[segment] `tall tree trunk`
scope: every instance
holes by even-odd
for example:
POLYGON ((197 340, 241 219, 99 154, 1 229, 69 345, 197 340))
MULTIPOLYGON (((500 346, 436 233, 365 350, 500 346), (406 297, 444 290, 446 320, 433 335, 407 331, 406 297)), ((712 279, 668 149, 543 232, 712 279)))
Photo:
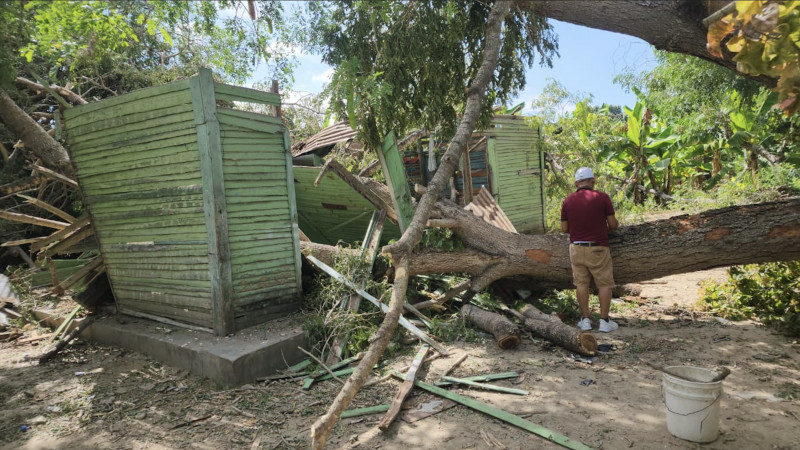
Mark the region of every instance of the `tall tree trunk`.
POLYGON ((16 135, 24 142, 26 147, 32 151, 34 155, 42 159, 43 163, 47 166, 57 170, 62 173, 71 173, 72 171, 66 150, 12 100, 5 91, 0 90, 0 119, 12 133, 16 135))
POLYGON ((318 419, 311 428, 312 448, 317 449, 323 448, 338 417, 365 382, 368 374, 388 344, 391 336, 395 329, 405 301, 408 279, 405 275, 411 251, 419 242, 427 220, 438 197, 456 168, 459 159, 470 138, 479 117, 482 101, 499 59, 501 40, 500 36, 502 23, 510 9, 511 3, 507 1, 497 1, 493 6, 487 21, 483 61, 468 91, 464 114, 453 139, 442 160, 442 164, 417 205, 413 219, 399 240, 394 244, 384 248, 384 252, 389 254, 394 264, 404 274, 395 279, 389 309, 379 330, 365 356, 332 403, 325 415, 318 419))

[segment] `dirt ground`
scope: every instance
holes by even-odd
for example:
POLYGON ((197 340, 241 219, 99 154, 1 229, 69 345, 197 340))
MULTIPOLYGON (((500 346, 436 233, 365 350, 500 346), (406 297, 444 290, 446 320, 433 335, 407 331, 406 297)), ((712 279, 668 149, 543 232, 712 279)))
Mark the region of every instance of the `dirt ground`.
MULTIPOLYGON (((623 302, 613 314, 621 328, 611 334, 595 333, 599 343, 614 346, 590 363, 575 361, 569 352, 527 335, 517 350, 501 351, 490 338, 479 344, 454 343, 450 355, 427 363, 425 379, 431 383, 465 353, 469 355, 451 374, 458 377, 512 371, 520 373, 516 379, 493 381, 498 385, 527 390, 528 395, 515 395, 458 387, 449 389, 504 410, 596 449, 688 449, 800 449, 800 344, 750 321, 729 323, 692 311, 702 279, 725 277, 722 269, 669 277, 642 284, 644 304, 623 302), (667 431, 661 385, 662 375, 641 360, 664 366, 687 365, 714 369, 724 365, 732 371, 723 384, 718 440, 708 444, 697 444, 674 437, 667 431)), ((322 381, 308 390, 301 389, 302 379, 226 389, 133 352, 87 343, 76 344, 44 366, 19 360, 41 349, 31 344, 11 343, 0 346, 0 449, 257 449, 308 448, 310 425, 324 412, 341 387, 335 380, 322 381)), ((415 422, 397 421, 384 434, 375 427, 383 414, 341 419, 329 443, 330 448, 554 449, 562 447, 546 439, 460 405, 415 422)), ((390 403, 399 383, 391 378, 361 390, 350 408, 390 403)), ((440 398, 416 389, 407 402, 413 408, 440 398)), ((412 347, 408 355, 396 358, 395 366, 407 365, 413 356, 412 347)))

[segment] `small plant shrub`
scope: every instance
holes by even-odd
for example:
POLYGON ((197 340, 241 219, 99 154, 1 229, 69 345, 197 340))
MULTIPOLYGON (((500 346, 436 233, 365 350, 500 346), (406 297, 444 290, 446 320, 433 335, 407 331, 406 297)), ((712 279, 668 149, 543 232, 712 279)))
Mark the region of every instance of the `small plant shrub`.
POLYGON ((731 267, 728 271, 728 280, 723 284, 710 283, 705 285, 699 302, 705 308, 731 320, 740 320, 753 317, 759 318, 764 324, 772 326, 791 336, 800 336, 800 261, 791 261, 731 267))

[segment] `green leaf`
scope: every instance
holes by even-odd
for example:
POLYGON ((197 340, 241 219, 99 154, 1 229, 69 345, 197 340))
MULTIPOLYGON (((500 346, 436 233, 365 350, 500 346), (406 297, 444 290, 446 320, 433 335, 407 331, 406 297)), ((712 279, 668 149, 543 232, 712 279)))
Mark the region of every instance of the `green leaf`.
POLYGON ((166 43, 171 46, 173 45, 173 41, 170 35, 165 28, 159 26, 158 30, 166 43))
POLYGON ((628 127, 626 135, 637 147, 641 145, 640 138, 641 130, 640 125, 640 121, 632 114, 628 115, 627 123, 628 127))
POLYGON ((654 164, 653 163, 653 168, 657 171, 662 171, 666 169, 671 164, 672 160, 672 158, 667 158, 659 161, 654 164))

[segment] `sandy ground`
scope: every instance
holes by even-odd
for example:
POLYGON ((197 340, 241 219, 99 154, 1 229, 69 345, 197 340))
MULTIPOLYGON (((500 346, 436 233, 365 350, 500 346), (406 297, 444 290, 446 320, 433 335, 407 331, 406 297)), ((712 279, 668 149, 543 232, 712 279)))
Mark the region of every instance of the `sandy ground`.
MULTIPOLYGON (((750 321, 726 323, 692 310, 702 279, 725 277, 720 270, 664 278, 642 284, 646 304, 623 303, 614 314, 622 328, 611 334, 596 333, 599 343, 614 346, 590 363, 574 361, 569 352, 528 334, 517 349, 503 352, 489 338, 480 344, 451 343, 452 354, 427 363, 425 379, 432 382, 466 352, 470 356, 451 373, 456 377, 512 371, 521 376, 492 383, 529 391, 527 395, 492 393, 469 388, 449 389, 506 411, 593 448, 616 449, 799 449, 800 441, 800 344, 750 321), (672 436, 665 425, 666 409, 662 399, 661 374, 641 360, 664 366, 686 365, 715 369, 724 365, 732 371, 723 383, 718 439, 709 444, 697 444, 672 436)), ((309 448, 309 426, 322 414, 341 387, 335 380, 320 382, 309 390, 301 390, 302 381, 287 381, 225 389, 135 353, 81 342, 42 366, 20 361, 23 355, 36 353, 38 346, 0 343, 0 449, 142 449, 225 448, 248 449, 309 448)), ((463 406, 456 406, 416 422, 396 421, 384 434, 375 427, 382 414, 340 420, 329 443, 331 448, 561 449, 561 445, 463 406)), ((351 408, 390 403, 400 382, 387 380, 362 390, 351 403, 351 408)), ((440 398, 416 389, 407 402, 412 409, 440 398)), ((399 367, 410 362, 412 350, 393 362, 399 367)))

